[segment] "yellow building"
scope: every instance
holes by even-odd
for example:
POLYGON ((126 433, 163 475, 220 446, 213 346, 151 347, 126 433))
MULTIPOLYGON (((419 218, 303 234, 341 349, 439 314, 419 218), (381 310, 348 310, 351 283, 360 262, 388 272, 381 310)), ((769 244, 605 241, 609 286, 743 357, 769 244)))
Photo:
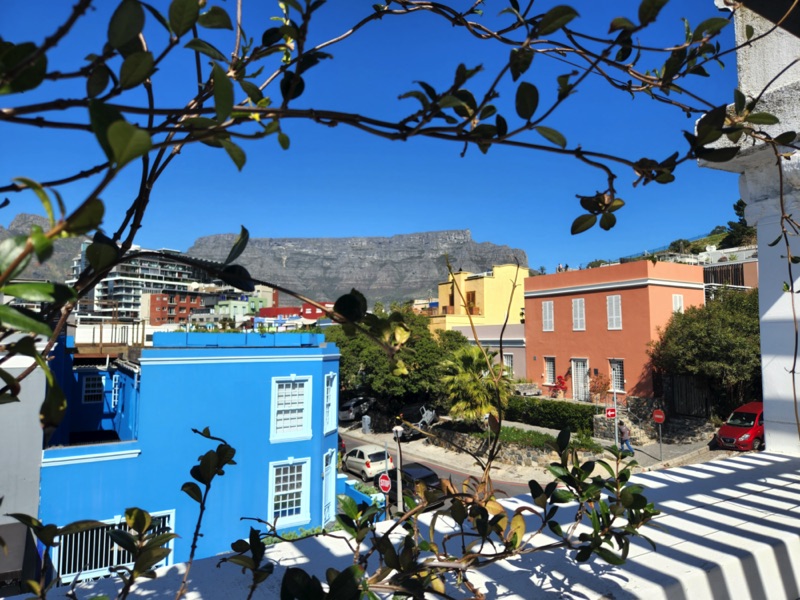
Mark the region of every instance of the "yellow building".
POLYGON ((523 318, 524 297, 523 280, 530 275, 529 269, 512 264, 494 266, 491 271, 476 274, 460 271, 448 276, 448 281, 438 284, 438 307, 432 307, 428 310, 431 332, 440 329, 448 330, 458 326, 469 325, 470 316, 475 326, 496 325, 502 324, 508 315, 508 324, 520 324, 523 318))

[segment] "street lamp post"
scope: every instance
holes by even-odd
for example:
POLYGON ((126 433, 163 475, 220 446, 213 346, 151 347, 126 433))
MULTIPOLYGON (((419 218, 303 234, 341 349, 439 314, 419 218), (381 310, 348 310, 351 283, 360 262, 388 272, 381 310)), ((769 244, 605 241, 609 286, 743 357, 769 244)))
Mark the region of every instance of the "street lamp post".
POLYGON ((615 384, 616 380, 617 368, 617 364, 613 362, 612 367, 612 382, 611 380, 612 389, 614 412, 614 423, 615 445, 618 449, 620 448, 619 439, 619 434, 617 402, 617 387, 615 384))
POLYGON ((396 466, 397 506, 399 512, 404 512, 405 509, 403 496, 401 472, 403 463, 402 456, 401 440, 403 433, 403 426, 398 425, 392 428, 397 443, 398 455, 398 465, 396 466))

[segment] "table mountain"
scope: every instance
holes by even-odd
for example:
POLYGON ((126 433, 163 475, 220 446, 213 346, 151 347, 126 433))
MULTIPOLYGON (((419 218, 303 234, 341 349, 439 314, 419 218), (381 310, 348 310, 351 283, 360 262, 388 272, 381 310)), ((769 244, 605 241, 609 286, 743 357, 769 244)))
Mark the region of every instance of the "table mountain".
MULTIPOLYGON (((319 301, 334 300, 354 287, 364 294, 371 304, 377 300, 386 303, 438 295, 437 284, 447 279, 446 256, 454 268, 477 273, 490 270, 493 265, 518 262, 522 267, 528 267, 525 251, 487 242, 475 243, 469 230, 452 230, 378 237, 322 238, 251 238, 245 251, 236 262, 247 268, 253 277, 294 290, 319 301)), ((233 234, 219 234, 199 238, 187 252, 190 256, 224 262, 237 235, 233 234)), ((281 304, 297 304, 282 296, 281 304)))

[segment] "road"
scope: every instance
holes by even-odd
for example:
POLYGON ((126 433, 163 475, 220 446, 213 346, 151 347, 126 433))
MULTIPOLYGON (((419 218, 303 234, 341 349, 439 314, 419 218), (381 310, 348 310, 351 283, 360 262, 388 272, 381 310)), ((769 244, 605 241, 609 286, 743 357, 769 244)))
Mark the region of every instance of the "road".
MULTIPOLYGON (((436 472, 439 477, 445 479, 452 478, 453 483, 458 487, 470 474, 460 470, 452 466, 445 466, 421 459, 416 455, 412 461, 421 463, 427 466, 436 472)), ((494 480, 495 487, 499 491, 505 492, 508 497, 513 497, 530 492, 527 483, 494 480)), ((363 440, 349 435, 346 433, 340 433, 349 449, 364 444, 363 440)), ((391 444, 388 448, 391 457, 396 466, 398 463, 396 445, 391 444)), ((349 472, 348 475, 355 476, 349 472)))

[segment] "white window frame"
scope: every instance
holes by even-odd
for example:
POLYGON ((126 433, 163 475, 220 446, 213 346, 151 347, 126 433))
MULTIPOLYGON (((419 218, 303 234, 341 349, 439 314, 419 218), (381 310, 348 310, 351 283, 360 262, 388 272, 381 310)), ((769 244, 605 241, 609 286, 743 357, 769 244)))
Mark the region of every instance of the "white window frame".
MULTIPOLYGON (((133 561, 123 562, 131 556, 111 540, 106 532, 110 529, 121 529, 128 530, 124 516, 118 515, 113 518, 99 521, 105 525, 95 529, 57 537, 59 544, 53 548, 51 557, 53 565, 58 571, 62 584, 70 583, 77 579, 81 581, 110 575, 109 566, 133 566, 133 561), (105 564, 93 568, 75 564, 75 560, 64 555, 74 552, 82 553, 87 551, 94 555, 96 561, 101 556, 108 558, 105 564)), ((175 531, 175 509, 150 513, 152 520, 163 519, 170 531, 175 531)), ((153 568, 172 565, 173 552, 171 552, 153 568)), ((174 540, 170 540, 166 545, 170 550, 174 550, 174 540)))
POLYGON ((82 404, 103 404, 105 396, 105 376, 99 373, 86 374, 82 379, 82 404))
POLYGON ((328 434, 337 429, 338 423, 337 424, 338 413, 337 409, 338 401, 338 374, 335 372, 330 372, 325 377, 324 400, 324 434, 328 434))
POLYGON ((608 330, 622 330, 622 318, 621 295, 609 295, 607 298, 607 308, 608 330))
POLYGON ((547 385, 554 385, 556 382, 556 357, 544 357, 545 368, 544 379, 545 379, 544 383, 547 385), (552 369, 549 368, 552 366, 552 369))
POLYGON ((502 358, 504 367, 505 367, 504 373, 509 377, 513 377, 514 369, 514 355, 511 353, 503 353, 502 358))
MULTIPOLYGON (((268 514, 269 518, 278 529, 301 526, 310 523, 310 482, 311 462, 309 457, 299 459, 295 458, 269 463, 269 489, 268 514), (297 514, 277 518, 277 524, 275 515, 277 490, 279 470, 289 467, 301 467, 299 489, 300 493, 299 510, 297 514)), ((280 493, 295 493, 293 492, 283 491, 280 493)))
POLYGON ((554 331, 554 305, 553 301, 542 301, 542 331, 554 331))
POLYGON ((586 327, 585 316, 585 303, 584 298, 574 298, 572 302, 573 331, 585 331, 586 327))
POLYGON ((683 294, 672 294, 672 307, 673 313, 679 313, 684 314, 684 298, 683 294))
POLYGON ((625 393, 624 359, 609 359, 609 364, 610 386, 612 392, 625 393), (616 364, 619 367, 617 371, 619 375, 615 378, 615 371, 614 367, 616 364), (617 384, 621 384, 618 388, 617 384))
POLYGON ((312 377, 293 375, 272 378, 271 397, 270 442, 286 442, 310 439, 312 435, 312 377), (296 384, 303 383, 302 418, 299 426, 286 429, 278 429, 279 413, 279 393, 281 384, 296 384))

